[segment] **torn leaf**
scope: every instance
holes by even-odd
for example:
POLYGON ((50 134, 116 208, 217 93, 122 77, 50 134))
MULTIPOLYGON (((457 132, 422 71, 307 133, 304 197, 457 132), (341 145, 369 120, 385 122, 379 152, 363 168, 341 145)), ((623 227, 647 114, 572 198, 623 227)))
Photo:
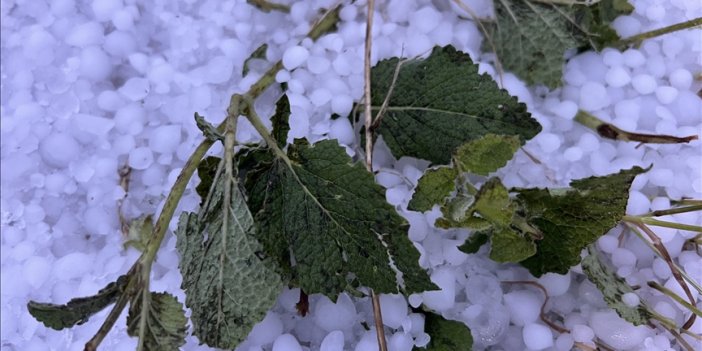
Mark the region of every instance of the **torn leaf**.
POLYGON ((144 308, 142 300, 142 292, 138 291, 132 299, 127 318, 127 331, 130 336, 143 339, 143 351, 167 351, 176 350, 181 346, 185 344, 185 340, 187 328, 187 320, 183 309, 183 305, 172 295, 167 293, 158 293, 150 292, 148 300, 148 311, 144 313, 147 319, 144 322, 144 334, 140 335, 142 323, 142 309, 144 308))

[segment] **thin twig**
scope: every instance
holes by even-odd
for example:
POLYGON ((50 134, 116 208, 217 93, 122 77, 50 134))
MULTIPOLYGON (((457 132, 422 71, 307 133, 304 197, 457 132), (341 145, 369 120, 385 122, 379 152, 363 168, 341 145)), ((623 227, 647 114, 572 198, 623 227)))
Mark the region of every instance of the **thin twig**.
MULTIPOLYGON (((684 281, 680 272, 674 264, 672 259, 666 247, 662 243, 659 237, 643 223, 635 223, 642 231, 648 235, 653 244, 659 251, 671 270, 671 272, 676 280, 685 292, 687 297, 694 306, 695 300, 688 285, 684 281)), ((689 319, 682 326, 683 329, 689 329, 693 325, 696 318, 696 314, 691 314, 689 319)))
POLYGON ((648 281, 648 286, 660 292, 665 295, 670 297, 678 303, 683 306, 689 310, 693 313, 702 318, 702 312, 698 309, 692 304, 686 301, 681 297, 669 289, 654 281, 648 281))
POLYGON ((640 44, 643 40, 652 38, 656 37, 677 31, 702 26, 702 16, 694 19, 669 26, 646 32, 638 34, 628 38, 622 39, 612 44, 611 47, 620 48, 624 48, 631 45, 636 45, 640 44))
POLYGON ((502 281, 502 283, 509 284, 521 284, 530 285, 535 287, 542 291, 544 295, 544 301, 541 306, 540 311, 540 319, 551 328, 556 331, 560 333, 567 333, 571 332, 567 328, 559 326, 547 318, 546 315, 545 307, 549 299, 548 293, 546 289, 542 285, 537 282, 533 281, 502 281))
POLYGON ((368 11, 366 25, 364 56, 364 104, 365 148, 365 161, 368 171, 372 172, 372 157, 373 143, 372 118, 371 93, 371 62, 372 36, 372 29, 374 10, 374 0, 368 0, 368 11))
POLYGON ((504 70, 499 57, 498 58, 497 50, 491 35, 487 29, 484 25, 482 20, 478 17, 474 10, 461 0, 453 0, 454 3, 469 14, 474 22, 478 25, 480 29, 495 55, 495 67, 499 77, 500 86, 504 87, 503 78, 504 74, 504 70))
POLYGON ((392 80, 386 96, 380 108, 372 122, 371 128, 371 132, 374 132, 379 126, 389 104, 389 100, 390 100, 399 75, 400 69, 402 65, 406 60, 400 59, 397 64, 394 71, 392 80))
MULTIPOLYGON (((373 131, 372 127, 373 123, 371 100, 371 60, 372 38, 372 30, 375 0, 368 0, 364 55, 364 109, 365 143, 365 162, 367 170, 372 173, 373 131)), ((371 295, 373 312, 378 345, 380 351, 387 351, 387 345, 384 330, 380 302, 379 297, 372 288, 371 295)))
POLYGON ((702 203, 697 205, 693 205, 674 208, 667 209, 663 210, 658 210, 652 211, 643 215, 638 216, 641 217, 654 217, 670 215, 675 214, 698 211, 702 211, 702 203))

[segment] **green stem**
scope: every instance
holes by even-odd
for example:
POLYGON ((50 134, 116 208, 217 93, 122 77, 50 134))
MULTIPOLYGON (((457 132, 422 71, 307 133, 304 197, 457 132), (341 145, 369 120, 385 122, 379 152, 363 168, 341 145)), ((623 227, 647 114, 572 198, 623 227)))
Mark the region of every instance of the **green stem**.
POLYGON ((702 211, 702 204, 694 205, 682 207, 666 209, 667 210, 659 210, 653 211, 643 215, 637 217, 656 217, 675 214, 690 212, 698 211, 702 211))
POLYGON ((702 226, 698 226, 659 220, 650 217, 628 216, 624 216, 621 220, 632 223, 641 223, 654 226, 672 228, 674 229, 698 232, 702 233, 702 226))
POLYGON ((612 44, 612 47, 623 48, 632 45, 638 45, 644 40, 656 37, 670 33, 686 29, 697 27, 702 25, 702 16, 691 20, 650 31, 638 34, 628 38, 622 39, 612 44))
POLYGON ((702 318, 702 312, 690 303, 686 301, 682 298, 669 289, 665 287, 654 281, 649 281, 648 286, 659 291, 665 295, 669 296, 674 300, 688 309, 696 315, 702 318))
POLYGON ((668 135, 660 135, 637 133, 623 130, 610 123, 605 122, 593 115, 580 109, 575 116, 575 121, 589 128, 594 131, 600 136, 604 138, 622 141, 646 143, 664 144, 681 143, 688 143, 699 138, 695 135, 683 137, 679 137, 668 135))

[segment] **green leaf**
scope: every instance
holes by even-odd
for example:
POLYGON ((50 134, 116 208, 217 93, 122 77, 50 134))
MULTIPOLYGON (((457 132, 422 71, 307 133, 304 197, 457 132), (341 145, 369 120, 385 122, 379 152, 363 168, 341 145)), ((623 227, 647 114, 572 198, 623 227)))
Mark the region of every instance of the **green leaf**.
POLYGON ((543 234, 543 240, 537 241, 537 254, 520 263, 536 276, 549 272, 566 273, 570 267, 580 262, 580 253, 583 248, 592 243, 616 225, 624 216, 629 194, 629 188, 636 175, 645 172, 641 167, 635 167, 628 170, 623 170, 616 174, 600 177, 591 177, 573 181, 570 189, 517 189, 517 200, 525 213, 529 224, 539 229, 543 234))
POLYGON ((198 166, 197 171, 198 176, 200 180, 199 184, 196 187, 196 193, 200 196, 201 200, 200 205, 203 205, 206 199, 212 185, 220 160, 220 158, 212 156, 208 156, 201 161, 198 166))
POLYGON ((144 216, 140 216, 129 223, 129 228, 127 238, 123 245, 125 249, 131 246, 140 251, 144 251, 152 235, 153 227, 152 215, 146 215, 144 216))
POLYGON ((451 192, 455 190, 455 180, 459 173, 454 168, 446 167, 429 168, 419 180, 412 198, 408 205, 409 210, 422 212, 430 210, 436 204, 442 203, 445 198, 449 196, 451 192))
POLYGON ((575 8, 575 18, 584 32, 584 36, 587 38, 589 46, 598 51, 611 44, 621 39, 616 32, 610 25, 618 16, 630 14, 635 8, 626 0, 602 0, 591 6, 580 6, 575 8))
POLYGON ((290 128, 289 124, 290 108, 290 104, 287 95, 283 95, 276 103, 276 110, 271 119, 273 127, 272 134, 278 145, 282 150, 287 144, 287 139, 290 128))
POLYGON ((435 226, 438 228, 450 229, 448 228, 467 228, 477 230, 484 230, 491 227, 491 223, 485 219, 472 215, 474 211, 472 209, 475 202, 475 196, 468 194, 459 194, 454 197, 447 200, 441 208, 442 216, 435 221, 435 226))
POLYGON ((375 183, 373 175, 360 164, 354 163, 341 146, 334 140, 325 140, 309 146, 304 138, 289 146, 286 158, 277 158, 263 167, 249 172, 246 189, 249 196, 249 204, 260 226, 259 237, 269 255, 278 258, 280 263, 307 294, 322 293, 332 297, 349 287, 349 274, 353 275, 361 285, 371 287, 378 293, 394 293, 400 290, 398 279, 390 261, 402 273, 405 286, 404 291, 408 293, 437 289, 430 281, 426 272, 418 266, 419 254, 407 236, 408 224, 385 200, 384 189, 375 183))
MULTIPOLYGON (((432 312, 424 312, 425 316, 425 332, 429 334, 432 339, 425 349, 428 351, 468 351, 472 350, 473 340, 470 329, 463 323, 458 321, 448 320, 437 314, 432 312)), ((414 350, 420 350, 416 348, 414 350)))
POLYGON ((459 250, 465 253, 472 254, 477 253, 482 246, 487 243, 489 239, 492 234, 492 230, 487 230, 474 232, 469 236, 464 244, 459 247, 459 250))
POLYGON ((579 4, 571 5, 563 5, 525 0, 498 0, 494 2, 496 21, 485 23, 493 43, 486 40, 483 49, 492 51, 494 46, 496 54, 505 70, 513 72, 529 84, 543 84, 551 88, 561 85, 566 51, 573 49, 587 50, 592 48, 598 50, 619 39, 616 33, 609 25, 618 15, 629 14, 633 8, 624 0, 601 0, 596 4, 588 6, 579 4))
POLYGON ((246 76, 250 69, 250 65, 252 61, 257 59, 264 60, 265 60, 266 56, 266 52, 268 47, 269 46, 265 43, 261 45, 254 51, 251 54, 243 63, 242 76, 246 76))
POLYGON ((220 164, 213 181, 216 185, 212 187, 199 213, 182 213, 177 232, 177 248, 181 256, 180 267, 183 278, 182 286, 186 293, 186 304, 192 311, 193 332, 202 342, 213 347, 232 349, 244 340, 254 325, 260 321, 274 304, 282 288, 282 282, 271 260, 259 257, 261 248, 256 238, 254 222, 237 183, 237 178, 223 171, 224 165, 220 164), (229 202, 224 202, 228 196, 229 202))
POLYGON ((150 292, 148 302, 146 316, 147 318, 144 325, 144 335, 140 335, 141 322, 143 305, 141 291, 139 291, 131 301, 127 321, 127 331, 130 336, 143 338, 143 351, 167 351, 176 350, 181 346, 185 344, 185 339, 187 327, 187 320, 183 309, 183 305, 172 295, 167 293, 158 293, 150 292))
POLYGON ((590 246, 589 255, 584 258, 581 263, 583 271, 587 276, 598 288, 603 293, 604 299, 610 308, 614 309, 620 317, 635 325, 645 325, 653 317, 643 303, 633 308, 622 301, 622 296, 627 293, 634 293, 634 290, 621 278, 616 275, 601 259, 594 249, 590 246))
POLYGON ((496 228, 490 238, 491 244, 490 258, 495 261, 500 263, 515 262, 519 262, 532 256, 536 253, 536 245, 532 239, 521 233, 509 227, 496 228))
POLYGON ((498 178, 490 178, 480 189, 474 197, 469 196, 457 197, 448 202, 448 206, 442 210, 444 217, 437 221, 438 225, 442 227, 452 227, 477 229, 480 230, 490 226, 503 227, 508 227, 512 222, 516 206, 510 198, 507 189, 503 186, 498 178))
POLYGON ((30 314, 36 319, 41 322, 47 327, 57 330, 71 327, 75 325, 80 325, 88 321, 90 317, 116 301, 124 291, 129 280, 127 275, 122 275, 114 282, 110 283, 102 289, 95 295, 88 297, 74 298, 64 305, 60 305, 48 303, 39 303, 34 301, 30 301, 27 306, 30 314))
POLYGON ((457 149, 455 159, 462 171, 474 173, 480 175, 486 176, 504 166, 510 160, 521 145, 519 137, 513 135, 509 136, 492 134, 487 134, 482 137, 462 145, 457 149))
MULTIPOLYGON (((522 143, 536 135, 542 128, 528 113, 525 105, 499 87, 488 74, 478 74, 478 68, 467 54, 457 51, 451 46, 435 48, 427 59, 406 61, 402 64, 386 109, 376 133, 382 136, 396 158, 409 156, 428 160, 435 164, 448 164, 452 154, 458 146, 489 133, 519 136, 522 143)), ((379 110, 390 90, 399 58, 380 61, 372 70, 371 88, 373 109, 379 110)))

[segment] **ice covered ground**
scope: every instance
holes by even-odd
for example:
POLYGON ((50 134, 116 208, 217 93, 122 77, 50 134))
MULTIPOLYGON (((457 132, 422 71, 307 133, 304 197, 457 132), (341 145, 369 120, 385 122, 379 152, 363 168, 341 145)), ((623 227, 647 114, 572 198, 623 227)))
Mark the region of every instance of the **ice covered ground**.
MULTIPOLYGON (((1 350, 80 350, 101 324, 107 311, 97 314, 88 323, 66 331, 46 329, 25 311, 28 299, 63 303, 76 296, 90 295, 126 271, 139 254, 135 249, 123 250, 117 211, 118 200, 124 199, 122 210, 128 218, 157 212, 181 167, 202 136, 191 118, 196 111, 214 121, 222 121, 230 94, 245 91, 268 66, 264 61, 255 62, 249 75, 242 77, 243 62, 262 42, 270 45, 265 57, 271 62, 283 58, 285 67, 276 80, 287 83, 292 106, 291 137, 338 138, 342 144, 355 145, 350 124, 344 119, 330 120, 330 113, 347 114, 362 94, 362 64, 365 0, 344 5, 337 31, 314 42, 302 38, 321 9, 331 6, 334 0, 296 1, 290 14, 260 12, 244 1, 28 0, 1 0, 0 5, 2 33, 1 73, 2 201, 1 350), (128 195, 120 188, 118 170, 127 164, 132 170, 128 195)), ((654 167, 634 182, 627 213, 636 214, 669 207, 670 199, 702 198, 702 159, 699 140, 686 145, 643 145, 602 140, 572 120, 578 106, 628 130, 679 135, 699 134, 702 126, 702 101, 696 93, 700 88, 702 34, 698 28, 646 41, 639 49, 581 54, 566 66, 563 88, 551 92, 528 87, 511 74, 504 75, 504 87, 521 99, 543 126, 543 131, 524 148, 542 163, 538 165, 522 152, 499 174, 508 186, 563 186, 571 179, 611 173, 635 165, 654 167)), ((679 349, 665 331, 627 325, 606 307, 598 290, 575 268, 566 276, 548 275, 539 280, 551 296, 546 309, 562 316, 570 333, 558 334, 537 318, 543 295, 531 286, 499 283, 505 280, 533 280, 522 268, 495 264, 484 253, 468 256, 456 250, 468 234, 462 231, 439 231, 430 226, 438 212, 423 214, 405 211, 411 192, 427 163, 409 159, 394 160, 379 146, 375 164, 378 182, 388 188, 387 198, 411 223, 410 238, 422 248, 422 263, 442 290, 404 298, 390 295, 381 298, 390 350, 406 350, 428 343, 421 316, 407 309, 422 304, 471 327, 479 350, 570 350, 574 342, 591 343, 594 337, 618 350, 660 350, 679 349)), ((363 320, 373 325, 369 300, 342 296, 335 304, 320 295, 310 297, 310 314, 304 318, 296 314, 297 291, 282 291, 277 305, 253 331, 240 350, 376 350, 376 335, 360 326, 363 320)), ((428 52, 432 46, 451 44, 482 62, 480 31, 446 0, 378 1, 374 27, 373 61, 398 55, 413 56, 428 52)), ((620 227, 598 241, 599 248, 608 254, 631 286, 653 280, 681 292, 665 263, 632 234, 619 241, 620 227)), ((702 16, 702 4, 696 0, 634 0, 634 14, 618 18, 613 25, 623 37, 702 16)), ((183 302, 174 237, 169 236, 154 265, 152 290, 174 292, 183 302)), ((702 258, 682 247, 690 232, 656 229, 673 257, 696 279, 702 282, 702 258)), ((647 290, 641 295, 661 314, 681 323, 689 314, 668 298, 647 290)), ((126 335, 124 315, 103 343, 102 350, 133 350, 136 341, 126 335)), ((268 113, 279 91, 273 89, 257 101, 260 114, 268 113)), ((241 142, 258 140, 255 131, 242 120, 237 137, 241 142)), ((490 0, 467 1, 481 15, 490 15, 490 0)), ((194 210, 199 200, 193 190, 185 195, 181 209, 194 210)), ((698 214, 673 215, 670 220, 701 224, 698 214)), ((190 336, 184 350, 207 350, 190 336)), ((690 330, 702 334, 700 318, 690 330)), ((484 72, 495 72, 488 63, 480 63, 484 72)))

